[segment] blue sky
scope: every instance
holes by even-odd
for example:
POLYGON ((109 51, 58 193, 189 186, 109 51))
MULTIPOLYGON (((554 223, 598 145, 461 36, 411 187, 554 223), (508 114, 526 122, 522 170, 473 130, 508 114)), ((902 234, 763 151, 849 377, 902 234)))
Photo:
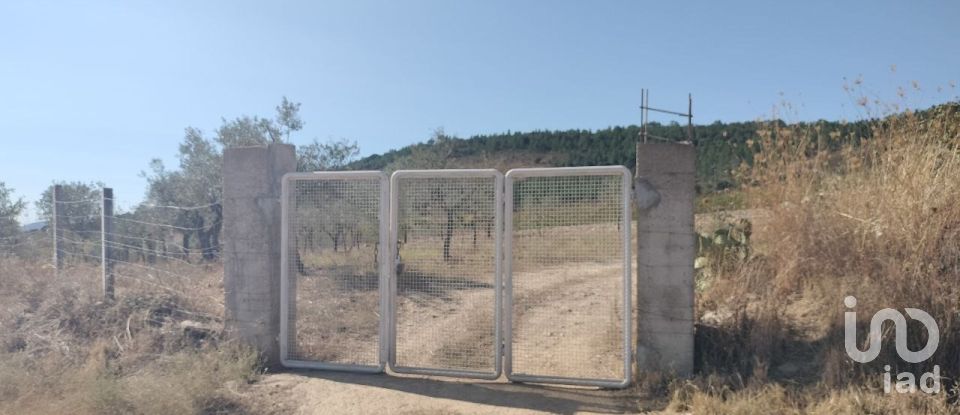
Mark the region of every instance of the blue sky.
POLYGON ((904 104, 921 107, 957 98, 960 68, 960 3, 952 1, 788 2, 727 2, 435 1, 250 2, 246 1, 57 2, 4 0, 0 8, 0 179, 32 203, 52 180, 103 181, 114 188, 123 207, 142 199, 146 183, 138 175, 156 156, 175 167, 177 147, 187 125, 210 132, 226 119, 244 114, 270 116, 283 95, 301 103, 305 129, 293 138, 294 143, 341 138, 357 140, 364 156, 426 139, 437 126, 457 135, 540 129, 596 128, 637 123, 640 88, 650 88, 652 106, 684 109, 687 92, 694 93, 695 122, 740 121, 770 116, 772 107, 785 100, 796 106, 790 119, 852 119, 863 116, 844 89, 844 79, 862 77, 869 92, 896 102, 896 88, 917 80, 921 90, 911 91, 904 104))

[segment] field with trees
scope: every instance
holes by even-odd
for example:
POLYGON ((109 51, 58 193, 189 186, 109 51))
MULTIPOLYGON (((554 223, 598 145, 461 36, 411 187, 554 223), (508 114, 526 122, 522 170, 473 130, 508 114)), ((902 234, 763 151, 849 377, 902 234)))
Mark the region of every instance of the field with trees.
MULTIPOLYGON (((539 387, 521 391, 514 386, 469 388, 436 380, 415 380, 409 387, 428 396, 474 392, 478 398, 436 408, 443 413, 489 412, 508 405, 494 395, 514 396, 527 409, 603 411, 656 410, 703 413, 956 413, 960 370, 960 327, 955 311, 960 309, 960 104, 949 103, 921 111, 881 112, 857 122, 786 123, 780 120, 696 126, 700 199, 704 212, 716 210, 710 202, 763 214, 732 216, 725 209, 698 217, 702 234, 697 287, 697 376, 679 380, 666 375, 643 375, 632 389, 620 392, 557 392, 539 387), (862 310, 914 307, 929 312, 940 326, 939 351, 928 361, 907 365, 895 355, 893 330, 883 333, 883 353, 872 364, 854 364, 843 351, 843 299, 855 294, 862 310), (886 364, 896 372, 926 372, 939 365, 944 390, 940 395, 883 393, 879 375, 886 364)), ((298 104, 284 98, 274 118, 246 117, 227 120, 212 135, 188 127, 181 143, 179 165, 171 168, 156 160, 144 172, 149 184, 144 202, 117 214, 118 272, 131 278, 118 281, 118 301, 106 303, 99 294, 99 214, 97 202, 68 204, 67 268, 56 278, 50 264, 52 237, 46 228, 23 232, 18 217, 32 207, 45 219, 52 215, 49 194, 37 201, 15 200, 10 188, 0 183, 0 394, 0 413, 287 413, 300 401, 326 409, 340 400, 402 388, 389 378, 381 384, 335 375, 322 379, 264 374, 255 353, 227 340, 223 333, 223 295, 220 260, 220 164, 223 147, 287 141, 302 128, 298 104), (350 395, 324 394, 309 389, 326 378, 351 383, 350 395)), ((543 131, 456 138, 438 130, 427 142, 359 159, 357 144, 343 140, 297 147, 299 170, 563 166, 621 164, 632 168, 638 126, 599 130, 543 131)), ((100 183, 62 182, 67 201, 99 201, 100 183)), ((453 244, 470 245, 470 232, 482 231, 465 216, 448 222, 453 244)), ((654 135, 683 139, 683 128, 677 125, 653 125, 654 135)), ((317 230, 309 238, 332 238, 349 243, 351 237, 317 230)), ((871 312, 859 313, 859 338, 865 338, 871 312)), ((907 343, 915 351, 927 340, 913 329, 907 343)), ((417 249, 443 252, 441 235, 427 245, 417 249)), ((306 267, 315 267, 320 259, 305 257, 306 267)))

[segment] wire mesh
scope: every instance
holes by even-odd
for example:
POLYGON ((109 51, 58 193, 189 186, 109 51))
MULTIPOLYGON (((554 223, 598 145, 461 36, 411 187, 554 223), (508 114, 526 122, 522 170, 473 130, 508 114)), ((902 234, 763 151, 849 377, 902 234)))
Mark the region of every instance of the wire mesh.
POLYGON ((393 290, 394 322, 392 368, 398 372, 495 378, 500 374, 500 289, 500 263, 502 175, 494 170, 436 170, 432 171, 398 171, 393 174, 392 236, 395 247, 395 274, 393 290))
POLYGON ((342 369, 380 367, 383 361, 380 340, 384 323, 381 319, 381 264, 386 255, 380 251, 386 240, 385 196, 388 184, 384 175, 378 172, 290 174, 285 180, 284 199, 284 267, 283 332, 285 360, 292 367, 303 361, 342 369))
POLYGON ((617 386, 629 379, 629 331, 631 307, 629 289, 629 221, 628 176, 622 167, 596 168, 526 169, 510 171, 507 176, 507 221, 509 317, 508 377, 515 380, 617 386))

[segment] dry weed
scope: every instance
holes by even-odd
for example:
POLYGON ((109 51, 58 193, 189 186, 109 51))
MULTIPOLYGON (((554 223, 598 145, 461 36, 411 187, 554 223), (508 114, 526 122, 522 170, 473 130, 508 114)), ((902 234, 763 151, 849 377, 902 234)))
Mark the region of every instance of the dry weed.
MULTIPOLYGON (((684 393, 677 406, 691 405, 700 413, 942 413, 954 412, 952 393, 935 396, 886 396, 869 386, 879 380, 882 366, 890 364, 894 371, 924 372, 939 364, 946 385, 960 376, 960 327, 955 310, 960 309, 960 105, 948 104, 920 113, 909 112, 877 119, 868 137, 829 135, 816 126, 773 123, 759 135, 754 163, 740 172, 748 205, 770 212, 763 226, 753 228, 752 242, 757 247, 748 258, 714 270, 710 288, 699 297, 700 314, 711 317, 698 328, 698 362, 703 373, 723 373, 744 379, 738 393, 703 389, 684 393), (919 308, 931 314, 939 325, 941 336, 938 352, 927 362, 906 365, 895 353, 893 329, 885 332, 883 354, 869 365, 853 364, 843 351, 843 299, 850 294, 858 298, 859 338, 863 339, 874 311, 884 308, 919 308)), ((908 346, 916 351, 926 343, 925 330, 909 330, 908 346)))
POLYGON ((237 397, 223 388, 226 383, 246 384, 257 374, 257 354, 249 350, 221 340, 222 320, 214 314, 219 306, 209 304, 210 290, 220 290, 209 279, 218 273, 194 276, 196 289, 174 292, 118 281, 120 296, 113 304, 101 301, 97 268, 92 266, 74 266, 54 277, 53 270, 34 261, 5 256, 0 263, 0 341, 0 413, 151 414, 188 414, 244 411, 237 397), (179 323, 186 320, 193 322, 188 331, 179 323))

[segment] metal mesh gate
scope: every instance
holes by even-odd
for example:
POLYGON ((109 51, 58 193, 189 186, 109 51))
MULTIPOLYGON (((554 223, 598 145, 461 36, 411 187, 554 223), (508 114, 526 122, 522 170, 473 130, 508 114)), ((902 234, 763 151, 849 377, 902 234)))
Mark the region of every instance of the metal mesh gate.
POLYGON ((384 281, 389 265, 387 220, 389 187, 388 179, 382 172, 320 172, 287 174, 284 178, 282 192, 281 327, 281 360, 285 366, 313 368, 378 372, 383 370, 387 350, 381 339, 385 338, 386 321, 382 316, 387 308, 387 285, 384 281))
POLYGON ((281 358, 285 366, 380 372, 388 362, 394 372, 495 379, 500 375, 503 356, 508 379, 515 381, 622 387, 630 383, 631 339, 630 173, 623 167, 602 167, 510 170, 505 177, 495 170, 396 171, 390 180, 381 172, 333 172, 288 174, 283 180, 283 205, 281 295, 281 358), (507 279, 501 283, 501 258, 507 279))
POLYGON ((392 293, 391 369, 399 373, 417 373, 493 379, 499 377, 501 369, 500 324, 501 297, 500 258, 502 189, 503 175, 495 170, 433 170, 429 171, 396 171, 391 178, 391 237, 395 266, 391 285, 392 293))
POLYGON ((561 383, 610 387, 626 387, 630 378, 631 297, 630 292, 630 173, 626 168, 618 167, 515 169, 506 174, 505 232, 507 308, 506 331, 506 372, 509 379, 516 381, 561 383))

